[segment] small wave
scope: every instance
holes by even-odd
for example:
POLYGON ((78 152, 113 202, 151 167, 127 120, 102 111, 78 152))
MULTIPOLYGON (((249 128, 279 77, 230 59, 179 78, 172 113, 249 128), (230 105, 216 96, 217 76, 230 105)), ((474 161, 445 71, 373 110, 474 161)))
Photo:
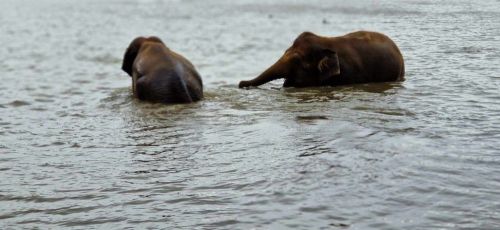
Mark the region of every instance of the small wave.
POLYGON ((325 12, 332 13, 349 14, 356 15, 377 15, 381 14, 386 15, 411 15, 424 14, 420 11, 400 9, 390 6, 381 5, 375 4, 371 4, 371 7, 366 7, 366 4, 361 3, 356 6, 350 6, 340 5, 330 6, 326 7, 322 5, 302 4, 259 4, 253 3, 251 4, 246 4, 239 6, 240 10, 249 11, 265 12, 278 13, 291 13, 295 14, 300 13, 309 14, 313 11, 325 12))
POLYGON ((31 105, 32 104, 28 102, 23 100, 15 100, 7 104, 8 105, 14 107, 19 107, 31 105))
POLYGON ((105 217, 97 217, 99 218, 94 218, 87 220, 81 220, 83 219, 77 220, 68 221, 60 224, 63 226, 69 227, 86 226, 102 224, 107 224, 119 222, 122 222, 128 219, 124 217, 107 218, 105 217))
POLYGON ((77 60, 91 62, 102 64, 117 64, 121 63, 122 59, 120 58, 118 58, 113 55, 106 53, 107 54, 95 55, 97 56, 80 55, 76 57, 77 60))
POLYGON ((470 54, 477 54, 482 52, 484 48, 472 46, 467 46, 465 47, 453 48, 449 48, 444 51, 443 52, 443 53, 448 54, 463 54, 461 53, 470 54))
POLYGON ((329 119, 328 116, 322 115, 298 115, 300 116, 296 116, 296 119, 300 121, 301 120, 309 121, 312 120, 327 120, 329 119))

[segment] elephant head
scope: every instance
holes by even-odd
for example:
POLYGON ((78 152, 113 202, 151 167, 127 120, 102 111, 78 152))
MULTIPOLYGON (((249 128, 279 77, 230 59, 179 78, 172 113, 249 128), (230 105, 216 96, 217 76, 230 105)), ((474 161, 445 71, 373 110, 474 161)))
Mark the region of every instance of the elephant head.
MULTIPOLYGON (((160 38, 153 36, 148 38, 142 37, 138 37, 133 40, 129 45, 125 52, 122 64, 122 70, 126 72, 132 79, 132 87, 134 95, 136 95, 140 98, 144 97, 144 93, 139 94, 137 88, 141 86, 144 81, 142 78, 142 82, 138 82, 140 76, 134 74, 133 65, 134 67, 134 62, 137 57, 142 46, 146 43, 159 43, 165 45, 160 38)), ((144 89, 142 92, 146 92, 144 89)))
POLYGON ((281 78, 285 78, 284 87, 304 87, 324 85, 324 82, 336 76, 340 75, 340 67, 338 55, 334 50, 328 47, 322 42, 323 38, 309 32, 304 32, 296 39, 291 47, 287 49, 283 56, 274 64, 253 80, 245 81, 240 81, 239 88, 261 85, 273 80, 281 78))
POLYGON ((135 60, 142 45, 146 42, 157 42, 163 44, 164 44, 162 40, 157 37, 153 36, 148 38, 142 37, 138 37, 133 40, 130 44, 126 50, 123 60, 122 66, 122 70, 126 72, 129 76, 133 77, 133 67, 132 67, 135 60))

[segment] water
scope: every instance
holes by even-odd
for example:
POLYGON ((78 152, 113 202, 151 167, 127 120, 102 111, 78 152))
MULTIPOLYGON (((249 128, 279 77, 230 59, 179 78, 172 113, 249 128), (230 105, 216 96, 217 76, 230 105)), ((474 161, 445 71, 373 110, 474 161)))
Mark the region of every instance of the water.
POLYGON ((120 229, 124 228, 213 229, 500 229, 500 223, 500 109, 500 2, 493 0, 471 2, 463 0, 451 1, 412 0, 398 1, 358 0, 343 2, 274 0, 270 3, 249 0, 173 1, 94 0, 80 1, 50 0, 2 0, 0 4, 1 57, 0 116, 0 223, 1 229, 38 228, 120 229), (280 80, 252 90, 237 89, 238 81, 252 79, 275 61, 301 32, 308 30, 323 35, 337 36, 359 29, 379 31, 388 35, 400 46, 406 62, 406 81, 402 83, 352 86, 334 88, 282 89, 280 80), (123 52, 131 40, 140 35, 158 35, 170 47, 189 58, 197 67, 205 82, 205 100, 196 104, 167 106, 139 102, 131 97, 129 77, 120 69, 123 52))

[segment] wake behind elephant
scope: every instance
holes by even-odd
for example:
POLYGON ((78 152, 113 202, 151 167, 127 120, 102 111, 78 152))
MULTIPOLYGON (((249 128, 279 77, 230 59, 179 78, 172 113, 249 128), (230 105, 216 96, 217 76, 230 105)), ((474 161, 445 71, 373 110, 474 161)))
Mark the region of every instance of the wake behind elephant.
POLYGON ((157 37, 138 37, 131 42, 125 53, 122 66, 122 70, 132 77, 132 87, 134 96, 140 99, 155 102, 159 102, 168 104, 173 103, 190 103, 203 99, 203 87, 202 80, 195 68, 187 59, 171 50, 157 37))
POLYGON ((400 81, 404 80, 404 60, 396 44, 388 37, 380 33, 364 31, 360 31, 337 37, 327 37, 319 36, 309 32, 305 32, 298 36, 292 45, 278 61, 253 80, 239 82, 239 88, 258 86, 279 78, 285 78, 284 87, 299 87, 332 86, 363 83, 400 81))

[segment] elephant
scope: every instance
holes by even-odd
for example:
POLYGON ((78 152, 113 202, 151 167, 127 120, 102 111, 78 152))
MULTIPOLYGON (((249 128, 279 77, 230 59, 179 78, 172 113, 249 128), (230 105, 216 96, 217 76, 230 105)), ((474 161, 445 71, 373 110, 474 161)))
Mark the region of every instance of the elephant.
POLYGON ((252 80, 239 82, 239 88, 246 88, 252 86, 258 86, 280 78, 284 78, 283 87, 294 87, 298 88, 307 87, 332 86, 378 82, 403 81, 405 72, 402 54, 394 42, 388 37, 380 33, 367 31, 359 31, 336 37, 328 37, 320 36, 310 32, 304 32, 297 37, 291 47, 287 49, 282 57, 275 63, 261 74, 252 80))
POLYGON ((157 37, 152 36, 147 38, 143 37, 138 37, 133 40, 128 47, 124 55, 122 66, 122 70, 132 77, 132 87, 133 95, 139 99, 152 102, 158 102, 166 104, 190 103, 198 101, 203 98, 203 85, 202 80, 192 63, 181 55, 171 50, 157 37))

